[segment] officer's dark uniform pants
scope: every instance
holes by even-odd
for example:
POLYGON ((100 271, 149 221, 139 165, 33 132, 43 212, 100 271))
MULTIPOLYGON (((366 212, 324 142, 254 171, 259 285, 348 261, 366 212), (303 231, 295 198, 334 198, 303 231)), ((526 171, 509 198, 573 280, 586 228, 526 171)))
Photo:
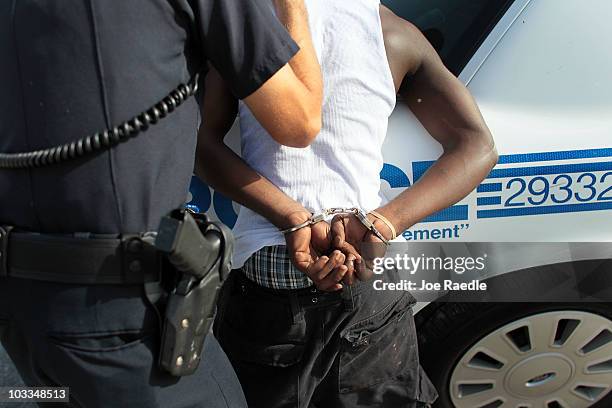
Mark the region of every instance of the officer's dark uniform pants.
POLYGON ((369 407, 400 408, 427 407, 435 400, 437 393, 419 364, 416 334, 412 310, 414 299, 408 292, 375 291, 370 283, 360 283, 346 290, 344 295, 323 293, 311 288, 292 291, 281 291, 264 288, 247 279, 240 271, 233 271, 221 292, 215 330, 241 381, 250 408, 338 408, 369 407))
POLYGON ((90 286, 58 284, 11 278, 0 278, 0 334, 3 345, 13 360, 27 386, 62 386, 70 388, 71 407, 164 407, 244 408, 246 404, 240 386, 228 360, 212 335, 208 336, 200 366, 195 375, 178 378, 166 374, 157 368, 156 361, 159 342, 159 325, 155 310, 146 299, 142 285, 126 286, 90 286))

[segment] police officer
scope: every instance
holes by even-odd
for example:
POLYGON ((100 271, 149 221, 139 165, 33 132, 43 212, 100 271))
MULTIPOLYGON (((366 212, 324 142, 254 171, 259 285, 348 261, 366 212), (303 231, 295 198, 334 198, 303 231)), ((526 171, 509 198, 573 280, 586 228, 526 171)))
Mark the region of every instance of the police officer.
MULTIPOLYGON (((160 316, 144 286, 160 280, 157 257, 147 257, 138 241, 126 241, 126 237, 143 237, 158 227, 161 217, 184 203, 193 166, 201 93, 188 99, 193 87, 186 87, 166 105, 176 105, 176 110, 162 119, 139 115, 141 134, 111 148, 42 168, 0 169, 0 337, 27 386, 69 386, 72 407, 124 406, 135 407, 245 407, 244 396, 228 361, 212 336, 207 336, 203 359, 195 375, 174 378, 157 365, 160 337, 160 316)), ((297 147, 308 145, 319 131, 322 90, 320 71, 310 39, 303 0, 175 0, 5 0, 0 3, 0 154, 30 151, 66 143, 126 121, 160 101, 180 84, 192 84, 204 75, 210 62, 231 85, 234 96, 243 99, 270 134, 282 143, 297 147)), ((120 135, 113 131, 102 133, 102 139, 120 135)))

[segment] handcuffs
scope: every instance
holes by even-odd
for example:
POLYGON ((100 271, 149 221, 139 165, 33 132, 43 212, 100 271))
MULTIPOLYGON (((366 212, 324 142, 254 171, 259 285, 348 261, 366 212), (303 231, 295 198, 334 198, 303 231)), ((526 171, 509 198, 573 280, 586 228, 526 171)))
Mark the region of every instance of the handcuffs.
POLYGON ((284 234, 288 234, 310 226, 320 222, 333 215, 354 215, 364 226, 367 230, 371 232, 386 245, 389 245, 389 241, 382 234, 368 218, 365 212, 358 208, 330 208, 312 215, 309 219, 302 223, 286 229, 279 231, 284 234))

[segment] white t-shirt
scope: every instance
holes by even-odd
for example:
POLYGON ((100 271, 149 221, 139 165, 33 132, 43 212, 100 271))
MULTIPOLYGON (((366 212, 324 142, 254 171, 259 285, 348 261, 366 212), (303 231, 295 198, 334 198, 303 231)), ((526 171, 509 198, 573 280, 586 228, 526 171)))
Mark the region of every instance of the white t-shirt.
MULTIPOLYGON (((388 119, 395 107, 396 92, 385 49, 378 0, 306 0, 314 45, 321 64, 324 83, 324 99, 322 115, 322 131, 308 148, 293 148, 280 145, 260 126, 245 104, 240 104, 241 149, 243 159, 255 170, 267 178, 281 190, 314 213, 330 207, 358 207, 367 212, 380 206, 382 199, 380 192, 380 172, 383 166, 382 146, 387 131, 388 119)), ((241 207, 234 230, 236 241, 233 266, 238 269, 254 253, 265 246, 285 244, 284 237, 273 224, 250 209, 241 207)))

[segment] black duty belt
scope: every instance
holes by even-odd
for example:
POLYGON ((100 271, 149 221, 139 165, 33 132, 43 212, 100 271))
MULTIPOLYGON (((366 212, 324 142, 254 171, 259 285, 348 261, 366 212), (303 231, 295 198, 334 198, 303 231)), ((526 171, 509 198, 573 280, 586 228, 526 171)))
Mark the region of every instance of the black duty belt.
POLYGON ((0 277, 11 277, 72 284, 138 284, 157 281, 161 273, 162 257, 153 245, 154 237, 145 235, 125 235, 118 238, 83 238, 70 236, 16 232, 3 225, 0 229, 0 277))

